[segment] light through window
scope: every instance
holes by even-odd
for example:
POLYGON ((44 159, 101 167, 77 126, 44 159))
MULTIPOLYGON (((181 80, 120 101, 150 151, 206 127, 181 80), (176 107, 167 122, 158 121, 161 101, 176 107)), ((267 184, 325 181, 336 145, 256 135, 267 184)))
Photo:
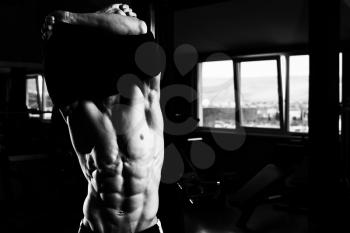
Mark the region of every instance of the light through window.
POLYGON ((40 105, 40 97, 39 92, 40 92, 38 83, 36 78, 28 78, 26 82, 26 103, 27 109, 39 111, 40 105))
POLYGON ((26 76, 27 80, 26 81, 26 104, 27 108, 29 111, 29 116, 35 118, 41 118, 47 120, 51 119, 52 112, 53 106, 51 99, 48 94, 46 85, 45 81, 41 75, 39 74, 30 74, 26 76))
POLYGON ((43 94, 42 98, 43 104, 43 119, 51 119, 52 115, 53 108, 53 104, 51 98, 49 97, 49 93, 48 93, 46 84, 45 79, 43 79, 44 83, 43 84, 43 94))
POLYGON ((200 126, 219 128, 235 128, 235 106, 234 89, 233 68, 233 64, 232 60, 223 60, 225 61, 201 62, 198 67, 199 77, 199 85, 198 85, 200 92, 199 104, 200 126))
POLYGON ((240 63, 240 74, 241 92, 242 126, 251 127, 274 128, 280 128, 280 117, 278 95, 278 83, 277 60, 262 60, 260 61, 249 61, 240 63))
POLYGON ((289 84, 290 88, 289 89, 289 132, 308 132, 308 110, 309 102, 308 104, 309 84, 309 55, 297 55, 295 56, 290 56, 290 64, 289 75, 290 79, 289 84))
MULTIPOLYGON (((198 67, 198 75, 199 110, 200 126, 219 128, 236 128, 236 120, 242 127, 279 129, 282 125, 285 132, 296 133, 308 133, 309 129, 308 123, 309 107, 309 55, 305 54, 301 55, 277 55, 273 57, 261 57, 254 60, 250 58, 239 58, 230 60, 200 63, 198 67), (234 77, 234 67, 238 67, 235 71, 238 77, 234 77), (238 85, 236 89, 234 87, 234 81, 238 85), (237 101, 239 107, 236 108, 235 101, 237 101), (235 100, 235 94, 239 99, 235 100), (239 116, 239 118, 235 120, 235 116, 239 116), (286 103, 285 108, 282 103, 286 103), (282 108, 284 112, 280 112, 282 108)), ((343 54, 339 52, 339 102, 342 103, 342 84, 343 54)), ((341 116, 339 116, 339 133, 341 133, 341 116)))

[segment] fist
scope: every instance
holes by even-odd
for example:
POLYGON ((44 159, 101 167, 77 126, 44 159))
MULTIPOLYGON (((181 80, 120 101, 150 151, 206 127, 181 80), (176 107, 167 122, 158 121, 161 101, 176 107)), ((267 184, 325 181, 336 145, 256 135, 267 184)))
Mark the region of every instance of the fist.
POLYGON ((115 14, 119 14, 124 16, 137 17, 137 14, 128 6, 130 5, 125 4, 121 4, 117 3, 119 4, 113 4, 96 12, 97 13, 115 14))
POLYGON ((52 33, 53 25, 58 22, 66 22, 68 18, 67 14, 69 14, 68 12, 64 11, 55 11, 46 16, 43 24, 41 28, 41 36, 43 40, 47 40, 51 37, 52 33))

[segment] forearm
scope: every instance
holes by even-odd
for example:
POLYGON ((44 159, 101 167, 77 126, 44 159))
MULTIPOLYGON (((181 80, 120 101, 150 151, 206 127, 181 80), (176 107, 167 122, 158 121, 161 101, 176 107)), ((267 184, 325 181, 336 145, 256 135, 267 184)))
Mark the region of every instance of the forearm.
POLYGON ((147 33, 147 26, 145 22, 135 17, 125 16, 117 14, 92 13, 79 13, 65 12, 65 16, 62 21, 73 25, 77 25, 86 26, 94 28, 98 28, 102 30, 110 32, 114 34, 123 35, 138 35, 147 33))

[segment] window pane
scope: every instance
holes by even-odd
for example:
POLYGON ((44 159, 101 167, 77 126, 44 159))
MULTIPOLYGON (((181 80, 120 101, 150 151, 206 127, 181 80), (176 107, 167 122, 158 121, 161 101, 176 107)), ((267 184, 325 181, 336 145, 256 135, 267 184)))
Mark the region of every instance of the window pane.
POLYGON ((299 55, 297 56, 290 56, 290 67, 289 71, 290 79, 289 113, 289 132, 308 132, 308 104, 309 82, 309 55, 299 55))
POLYGON ((43 114, 43 118, 46 119, 51 119, 52 115, 53 105, 51 98, 49 96, 47 89, 46 83, 44 79, 43 93, 43 103, 44 109, 43 109, 45 113, 43 114))
POLYGON ((204 62, 199 65, 199 78, 200 104, 199 112, 200 126, 220 128, 235 128, 235 106, 234 91, 233 68, 233 62, 229 59, 224 61, 204 62))
POLYGON ((255 61, 241 62, 240 66, 241 68, 241 80, 240 78, 241 86, 241 97, 242 119, 242 126, 251 127, 276 128, 280 128, 278 95, 277 60, 264 60, 260 61, 255 61))
POLYGON ((29 78, 31 79, 27 79, 26 84, 27 91, 26 94, 26 104, 28 109, 32 109, 39 110, 39 105, 40 107, 38 100, 38 93, 37 80, 34 78, 29 78))
POLYGON ((28 109, 33 111, 29 111, 29 117, 39 118, 46 119, 51 119, 53 105, 50 97, 47 91, 46 83, 41 74, 29 74, 25 76, 27 77, 26 84, 27 82, 26 91, 26 104, 28 109))

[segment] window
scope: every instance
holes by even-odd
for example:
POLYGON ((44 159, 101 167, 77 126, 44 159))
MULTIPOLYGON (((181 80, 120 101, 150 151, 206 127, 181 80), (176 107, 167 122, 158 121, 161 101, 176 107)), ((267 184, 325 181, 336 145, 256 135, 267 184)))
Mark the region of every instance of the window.
MULTIPOLYGON (((200 119, 200 126, 206 127, 223 128, 235 128, 239 127, 252 128, 255 130, 279 130, 286 133, 308 133, 309 129, 308 125, 309 103, 309 55, 305 54, 299 55, 281 55, 271 56, 252 56, 233 58, 229 60, 199 63, 198 68, 199 117, 200 119)), ((342 53, 339 53, 339 101, 342 102, 342 53)), ((338 125, 341 129, 341 118, 338 125)))
POLYGON ((28 78, 26 82, 26 103, 27 109, 39 111, 40 102, 40 98, 38 93, 40 92, 39 90, 39 86, 37 82, 38 80, 35 78, 28 78))
POLYGON ((269 59, 249 60, 228 60, 203 62, 198 65, 199 115, 200 122, 199 126, 215 128, 229 128, 233 129, 239 126, 259 128, 281 128, 281 118, 282 100, 280 99, 281 91, 279 64, 280 60, 278 56, 274 56, 269 59), (234 93, 237 89, 239 93, 234 93))
POLYGON ((308 105, 309 83, 309 55, 298 55, 296 56, 290 56, 289 59, 289 107, 288 111, 289 115, 289 123, 288 127, 290 132, 300 132, 304 133, 308 132, 308 105))
POLYGON ((277 128, 280 128, 279 96, 278 91, 278 71, 277 60, 261 60, 259 61, 250 61, 240 62, 240 100, 242 121, 241 125, 247 127, 277 128))
POLYGON ((26 105, 29 112, 29 117, 36 118, 40 118, 46 120, 50 120, 51 118, 53 105, 51 100, 48 94, 46 85, 45 81, 42 76, 43 75, 37 74, 28 74, 26 77, 26 105))
POLYGON ((49 92, 48 94, 46 83, 44 79, 43 80, 43 92, 42 96, 43 108, 43 119, 51 119, 52 115, 53 105, 51 98, 49 96, 49 92))
POLYGON ((225 61, 203 62, 198 67, 198 71, 201 75, 198 86, 201 94, 199 108, 200 122, 200 126, 219 128, 236 128, 235 117, 235 106, 234 89, 233 68, 233 64, 232 60, 223 60, 225 61))

